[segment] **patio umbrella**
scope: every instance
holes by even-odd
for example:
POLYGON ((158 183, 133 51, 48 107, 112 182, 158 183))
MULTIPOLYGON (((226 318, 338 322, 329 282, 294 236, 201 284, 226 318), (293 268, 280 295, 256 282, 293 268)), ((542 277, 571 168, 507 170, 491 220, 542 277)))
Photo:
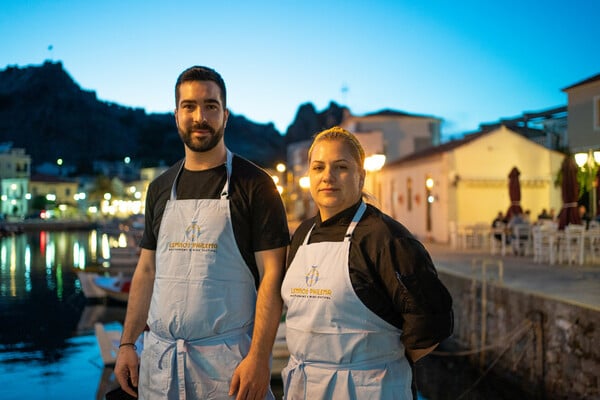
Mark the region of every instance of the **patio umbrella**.
POLYGON ((562 194, 563 206, 558 216, 559 224, 559 229, 563 229, 570 224, 582 224, 578 209, 579 185, 577 181, 577 170, 578 168, 573 157, 567 156, 563 161, 561 168, 562 176, 561 190, 562 194))
POLYGON ((519 178, 520 172, 517 167, 513 167, 508 176, 509 178, 509 182, 508 187, 511 204, 507 212, 506 219, 509 220, 511 219, 512 215, 524 213, 520 204, 521 198, 521 190, 519 178))

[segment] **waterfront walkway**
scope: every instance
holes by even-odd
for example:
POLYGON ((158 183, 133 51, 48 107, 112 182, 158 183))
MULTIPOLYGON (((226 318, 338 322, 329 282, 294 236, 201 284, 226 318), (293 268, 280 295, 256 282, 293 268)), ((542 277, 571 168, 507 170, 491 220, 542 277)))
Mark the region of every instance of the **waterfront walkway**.
POLYGON ((481 279, 482 275, 481 265, 485 262, 488 281, 498 282, 498 266, 502 265, 503 273, 502 285, 513 289, 555 299, 600 311, 600 262, 583 264, 583 265, 564 264, 534 263, 532 256, 497 255, 491 255, 489 249, 453 249, 449 245, 427 242, 423 243, 429 251, 438 270, 442 272, 481 279))

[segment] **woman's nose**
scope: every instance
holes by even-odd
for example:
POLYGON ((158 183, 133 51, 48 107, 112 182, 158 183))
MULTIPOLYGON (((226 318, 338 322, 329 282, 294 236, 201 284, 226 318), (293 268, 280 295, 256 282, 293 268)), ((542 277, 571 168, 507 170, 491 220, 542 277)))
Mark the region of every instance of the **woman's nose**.
POLYGON ((335 177, 331 168, 327 167, 323 170, 323 180, 329 182, 334 180, 335 178, 335 177))

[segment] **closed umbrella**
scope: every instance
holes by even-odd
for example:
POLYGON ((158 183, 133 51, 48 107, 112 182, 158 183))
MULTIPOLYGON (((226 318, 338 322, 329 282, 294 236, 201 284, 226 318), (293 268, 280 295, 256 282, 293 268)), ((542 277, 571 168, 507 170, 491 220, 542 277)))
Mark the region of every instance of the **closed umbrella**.
POLYGON ((561 168, 562 176, 562 182, 561 187, 563 206, 558 216, 559 224, 559 229, 563 229, 570 224, 581 224, 582 222, 579 214, 577 201, 579 196, 579 185, 577 179, 577 170, 578 168, 573 157, 567 156, 563 161, 561 168))
POLYGON ((522 208, 520 204, 521 198, 521 190, 519 178, 520 172, 517 167, 513 167, 508 176, 509 178, 509 182, 508 187, 511 204, 507 212, 506 219, 509 221, 514 214, 522 214, 523 212, 522 208))

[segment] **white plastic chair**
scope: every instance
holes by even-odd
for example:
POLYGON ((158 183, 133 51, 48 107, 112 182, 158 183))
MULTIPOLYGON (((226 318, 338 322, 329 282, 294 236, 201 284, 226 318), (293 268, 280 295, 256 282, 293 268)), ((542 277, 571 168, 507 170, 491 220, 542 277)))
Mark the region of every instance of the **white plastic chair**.
POLYGON ((549 224, 543 224, 532 227, 532 231, 533 255, 535 263, 541 263, 546 261, 551 264, 555 264, 557 257, 557 227, 549 224))
POLYGON ((591 224, 590 227, 585 233, 584 236, 587 246, 589 258, 590 262, 595 263, 600 263, 600 226, 596 227, 591 227, 591 224))

